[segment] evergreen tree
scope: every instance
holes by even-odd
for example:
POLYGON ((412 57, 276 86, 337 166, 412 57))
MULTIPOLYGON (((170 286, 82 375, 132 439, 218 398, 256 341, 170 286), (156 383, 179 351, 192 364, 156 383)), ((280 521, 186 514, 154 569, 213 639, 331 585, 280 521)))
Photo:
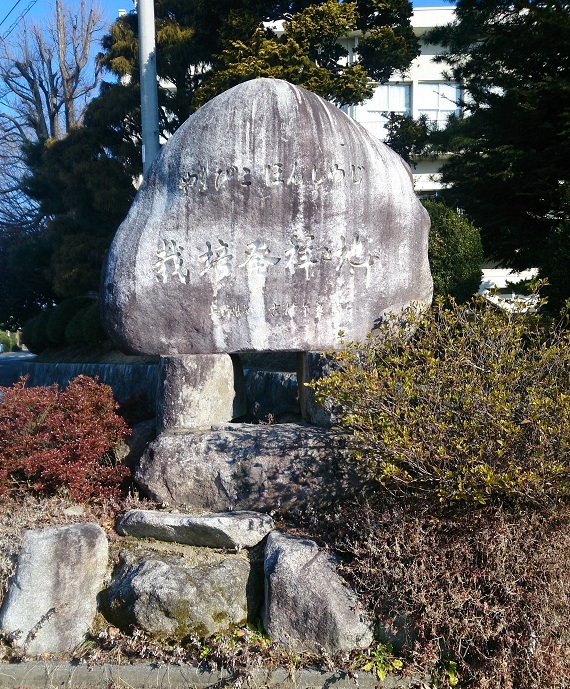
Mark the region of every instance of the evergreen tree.
MULTIPOLYGON (((339 104, 358 103, 372 94, 373 82, 386 81, 394 71, 404 71, 418 53, 418 43, 410 23, 412 8, 408 0, 356 0, 347 3, 335 0, 280 2, 261 0, 224 0, 214 3, 203 0, 157 0, 155 6, 157 49, 157 69, 162 85, 159 94, 161 110, 161 130, 166 134, 173 131, 199 106, 222 91, 245 80, 258 77, 282 78, 309 89, 339 104), (356 31, 364 32, 350 65, 343 40, 356 31)), ((127 15, 116 21, 103 42, 105 52, 100 56, 101 64, 121 78, 125 89, 136 89, 138 84, 137 15, 127 15)))
POLYGON ((444 195, 449 204, 463 208, 481 230, 486 254, 515 269, 539 266, 545 275, 550 251, 568 234, 555 229, 567 223, 570 215, 570 3, 560 0, 457 0, 455 23, 432 31, 429 41, 445 45, 446 52, 442 59, 450 65, 450 76, 464 84, 467 93, 463 104, 467 117, 452 118, 446 130, 432 139, 440 149, 456 153, 442 167, 443 181, 449 188, 444 195))
POLYGON ((104 128, 101 121, 88 108, 84 126, 72 130, 63 140, 50 140, 44 145, 39 144, 28 148, 26 157, 30 172, 23 187, 27 194, 38 202, 42 213, 48 218, 46 232, 41 241, 48 241, 50 246, 50 261, 44 272, 58 298, 66 298, 98 290, 102 261, 116 230, 126 214, 134 196, 133 169, 128 158, 120 155, 122 135, 111 127, 104 128))

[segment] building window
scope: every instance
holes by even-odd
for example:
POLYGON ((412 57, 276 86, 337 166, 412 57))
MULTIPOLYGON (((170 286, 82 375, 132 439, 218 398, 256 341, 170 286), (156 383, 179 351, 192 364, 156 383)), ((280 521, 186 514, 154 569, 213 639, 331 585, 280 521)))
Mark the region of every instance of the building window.
POLYGON ((417 109, 420 115, 427 115, 430 122, 437 124, 438 128, 444 128, 450 114, 460 114, 460 109, 458 103, 460 99, 460 89, 459 84, 451 82, 420 82, 415 93, 415 101, 417 109))
POLYGON ((387 133, 385 127, 388 113, 411 114, 411 84, 384 84, 377 86, 372 97, 360 105, 354 107, 352 116, 369 131, 378 138, 384 139, 387 133))

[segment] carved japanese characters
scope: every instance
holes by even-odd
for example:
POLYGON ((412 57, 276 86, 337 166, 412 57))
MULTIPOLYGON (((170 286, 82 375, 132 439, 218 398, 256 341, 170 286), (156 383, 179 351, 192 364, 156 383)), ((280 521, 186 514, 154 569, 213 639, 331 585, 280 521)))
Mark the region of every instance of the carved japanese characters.
POLYGON ((427 258, 428 216, 413 192, 410 171, 400 158, 340 111, 314 94, 279 80, 259 79, 242 84, 218 96, 190 117, 164 147, 140 189, 129 214, 116 235, 104 271, 101 291, 106 328, 119 345, 134 352, 165 355, 278 350, 322 350, 338 347, 340 330, 348 340, 363 339, 377 324, 386 310, 399 310, 411 302, 428 303, 431 299, 431 280, 427 258))

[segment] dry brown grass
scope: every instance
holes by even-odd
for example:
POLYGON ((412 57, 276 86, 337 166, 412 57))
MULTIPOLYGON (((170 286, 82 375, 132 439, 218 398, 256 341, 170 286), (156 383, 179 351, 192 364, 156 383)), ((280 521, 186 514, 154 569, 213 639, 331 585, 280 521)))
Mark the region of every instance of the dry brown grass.
MULTIPOLYGON (((441 688, 450 686, 443 661, 456 661, 462 689, 568 689, 570 685, 570 508, 562 508, 556 513, 486 509, 423 513, 410 505, 360 503, 347 497, 346 504, 281 516, 280 528, 311 537, 343 554, 342 575, 355 586, 364 604, 374 615, 379 627, 400 634, 396 640, 403 644, 399 652, 407 674, 439 673, 441 688)), ((351 673, 361 671, 363 663, 358 653, 335 656, 295 653, 270 643, 260 630, 243 628, 205 640, 190 636, 182 642, 153 638, 136 629, 126 634, 98 615, 89 638, 72 656, 90 664, 144 661, 171 664, 193 664, 210 670, 222 666, 245 677, 253 669, 317 667, 351 673)), ((130 497, 124 504, 84 505, 80 514, 70 514, 71 501, 61 497, 42 499, 29 497, 3 500, 0 515, 0 579, 3 593, 14 564, 24 530, 92 520, 105 528, 115 555, 122 543, 113 526, 118 512, 135 506, 154 507, 130 497)), ((10 648, 0 644, 0 660, 16 659, 10 648)))
POLYGON ((344 555, 343 575, 355 586, 367 608, 373 612, 379 630, 403 645, 400 654, 408 668, 441 673, 441 686, 448 686, 444 663, 456 661, 461 688, 476 689, 562 689, 570 687, 570 508, 561 506, 557 512, 507 509, 420 510, 414 505, 379 503, 378 498, 374 504, 353 501, 327 511, 299 515, 297 522, 305 520, 307 531, 320 534, 320 540, 344 555))
POLYGON ((17 556, 21 546, 23 534, 26 529, 44 528, 81 522, 95 522, 102 526, 112 539, 116 506, 111 504, 99 505, 86 505, 78 506, 68 499, 60 497, 40 498, 29 495, 15 497, 8 495, 3 495, 0 499, 0 594, 2 598, 6 592, 9 576, 13 573, 17 556), (71 509, 75 514, 66 512, 71 509))

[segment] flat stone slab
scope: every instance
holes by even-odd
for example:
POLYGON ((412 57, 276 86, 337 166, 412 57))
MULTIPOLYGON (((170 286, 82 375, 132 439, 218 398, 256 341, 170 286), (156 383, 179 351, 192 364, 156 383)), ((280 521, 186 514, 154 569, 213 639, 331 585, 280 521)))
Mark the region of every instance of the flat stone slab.
POLYGON ((330 431, 305 425, 293 424, 228 424, 203 431, 182 433, 163 433, 148 446, 134 474, 136 483, 152 499, 172 506, 197 508, 209 511, 250 510, 261 512, 337 498, 345 495, 347 485, 357 480, 347 467, 346 459, 348 455, 343 436, 330 431))
POLYGON ((237 86, 211 100, 190 117, 166 143, 143 182, 128 215, 115 236, 102 277, 101 296, 104 324, 112 339, 123 348, 140 353, 169 355, 272 351, 320 351, 341 347, 340 330, 345 340, 362 341, 388 310, 398 312, 412 302, 431 304, 432 284, 428 261, 429 216, 414 193, 411 170, 400 157, 336 107, 314 94, 279 79, 255 79, 237 86))
POLYGON ((101 589, 108 562, 108 543, 104 532, 97 524, 90 523, 26 531, 18 560, 16 572, 0 612, 0 628, 3 632, 15 635, 13 645, 31 655, 47 653, 60 653, 73 649, 83 641, 96 614, 97 595, 101 589))
POLYGON ((250 548, 258 544, 274 527, 273 519, 269 515, 246 511, 201 515, 191 515, 153 510, 130 510, 119 518, 115 528, 120 535, 141 538, 153 538, 158 540, 176 542, 194 546, 235 549, 250 548))

